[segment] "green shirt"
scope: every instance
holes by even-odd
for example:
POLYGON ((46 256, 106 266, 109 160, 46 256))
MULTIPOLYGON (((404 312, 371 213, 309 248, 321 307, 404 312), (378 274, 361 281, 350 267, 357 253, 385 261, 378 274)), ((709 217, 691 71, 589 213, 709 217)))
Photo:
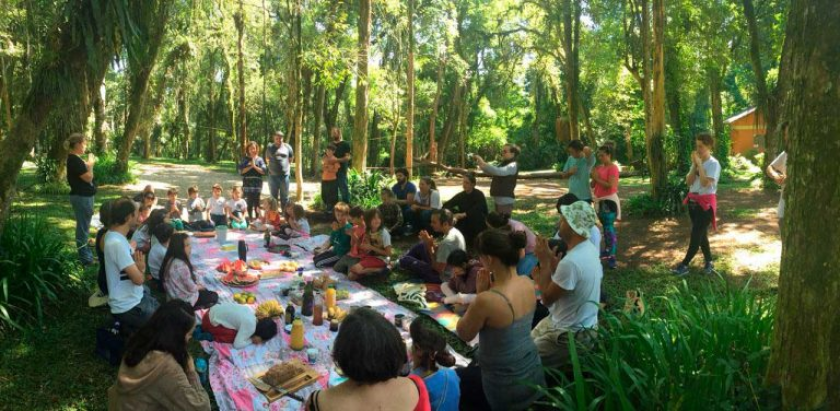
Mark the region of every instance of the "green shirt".
POLYGON ((346 234, 345 230, 352 230, 352 224, 348 223, 343 227, 341 227, 337 230, 331 232, 330 237, 330 242, 333 247, 334 253, 338 256, 343 256, 348 253, 351 247, 351 237, 346 234))
POLYGON ((592 196, 589 183, 591 169, 595 162, 594 155, 587 159, 585 157, 577 158, 573 156, 569 156, 563 169, 564 173, 575 167, 578 169, 569 179, 569 192, 577 196, 579 200, 590 200, 592 196))

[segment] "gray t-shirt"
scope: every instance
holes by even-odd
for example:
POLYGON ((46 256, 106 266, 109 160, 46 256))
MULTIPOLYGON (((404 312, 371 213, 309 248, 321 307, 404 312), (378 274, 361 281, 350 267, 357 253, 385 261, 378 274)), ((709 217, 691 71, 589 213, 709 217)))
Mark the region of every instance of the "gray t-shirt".
POLYGON ((597 326, 601 284, 603 276, 603 269, 599 257, 597 248, 589 240, 580 243, 568 252, 565 257, 561 260, 552 276, 552 281, 564 290, 569 292, 548 307, 551 314, 553 325, 557 328, 576 330, 584 328, 593 328, 597 326))
POLYGON ((189 222, 195 222, 204 220, 204 213, 206 205, 203 199, 199 197, 194 198, 190 198, 187 202, 187 206, 189 218, 189 222))
POLYGON ((268 167, 270 175, 288 175, 290 170, 290 162, 294 155, 292 147, 285 142, 278 146, 272 143, 267 146, 265 152, 265 159, 268 163, 268 167))
POLYGON ((448 257, 451 252, 457 249, 466 251, 466 243, 463 234, 457 229, 453 227, 438 243, 435 255, 436 261, 438 263, 446 263, 448 257))

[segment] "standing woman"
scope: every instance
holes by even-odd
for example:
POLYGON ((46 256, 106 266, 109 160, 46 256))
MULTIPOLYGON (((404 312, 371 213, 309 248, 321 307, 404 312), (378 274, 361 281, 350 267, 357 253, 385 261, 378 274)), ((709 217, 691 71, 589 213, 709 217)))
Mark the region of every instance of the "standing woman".
POLYGON ((66 169, 67 179, 70 189, 70 201, 73 209, 76 222, 75 238, 80 262, 86 266, 94 263, 93 255, 88 246, 89 231, 94 207, 94 197, 97 190, 94 180, 93 169, 95 161, 93 154, 88 154, 86 162, 81 156, 86 152, 87 141, 85 136, 80 133, 73 133, 64 143, 68 153, 66 169))
POLYGON ((250 141, 246 147, 246 156, 240 164, 239 169, 240 173, 243 177, 243 192, 247 205, 248 217, 250 221, 259 216, 259 207, 261 192, 263 184, 263 177, 266 173, 267 167, 263 158, 259 156, 259 149, 256 142, 250 141))
POLYGON ((521 149, 516 145, 512 144, 505 144, 502 150, 502 161, 497 167, 486 163, 481 156, 475 154, 474 159, 481 170, 492 177, 490 189, 490 194, 493 198, 495 211, 500 214, 505 214, 509 216, 512 214, 515 198, 514 192, 517 184, 518 171, 517 159, 521 149))
POLYGON ((710 224, 716 229, 716 217, 717 203, 716 190, 722 168, 717 160, 710 154, 714 146, 714 140, 710 132, 701 132, 695 136, 695 150, 691 156, 692 166, 686 177, 686 182, 690 187, 689 193, 683 204, 688 204, 690 217, 692 222, 690 242, 686 255, 682 262, 671 271, 680 277, 689 273, 688 265, 696 254, 698 249, 702 249, 705 261, 704 270, 705 274, 713 274, 714 270, 708 236, 708 228, 710 224))
POLYGON ((611 145, 602 145, 597 152, 597 158, 599 162, 592 170, 591 177, 593 189, 595 208, 604 231, 605 247, 601 253, 601 259, 606 258, 610 269, 616 269, 617 235, 615 227, 616 220, 621 219, 620 200, 617 195, 620 170, 612 160, 613 150, 611 145))

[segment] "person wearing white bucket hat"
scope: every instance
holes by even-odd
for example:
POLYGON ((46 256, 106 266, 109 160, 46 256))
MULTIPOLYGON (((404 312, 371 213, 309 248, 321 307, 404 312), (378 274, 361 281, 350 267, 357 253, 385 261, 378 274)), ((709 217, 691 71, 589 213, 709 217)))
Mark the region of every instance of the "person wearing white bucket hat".
POLYGON ((600 262, 598 250, 588 239, 597 219, 595 211, 587 201, 578 201, 570 205, 561 205, 560 235, 568 246, 568 254, 559 262, 553 274, 551 270, 554 254, 548 245, 548 239, 540 237, 537 241, 536 253, 541 267, 535 272, 534 279, 540 287, 542 303, 549 309, 550 315, 542 320, 531 332, 544 366, 551 367, 563 367, 569 365, 570 357, 568 348, 570 332, 574 337, 579 350, 584 350, 592 347, 596 333, 603 269, 600 262))

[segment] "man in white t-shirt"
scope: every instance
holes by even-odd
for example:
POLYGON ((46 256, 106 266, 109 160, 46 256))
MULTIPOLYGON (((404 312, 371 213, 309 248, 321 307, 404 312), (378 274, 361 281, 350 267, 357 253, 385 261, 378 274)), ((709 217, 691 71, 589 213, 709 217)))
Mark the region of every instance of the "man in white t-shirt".
POLYGON ((561 207, 560 235, 568 246, 568 251, 552 273, 551 269, 554 252, 549 248, 547 239, 538 239, 536 254, 540 262, 540 269, 535 272, 534 279, 540 287, 542 304, 549 308, 550 315, 542 320, 531 332, 544 366, 551 367, 562 367, 569 364, 570 358, 568 346, 570 332, 574 337, 579 349, 591 348, 596 333, 603 269, 600 261, 598 249, 588 239, 597 217, 591 205, 583 200, 561 207))
MULTIPOLYGON (((784 188, 787 176, 787 170, 786 165, 787 159, 787 155, 786 151, 782 151, 772 162, 767 168, 766 171, 767 175, 777 183, 782 189, 778 205, 777 214, 780 231, 781 232, 783 225, 783 221, 785 209, 784 192, 784 188)), ((783 133, 785 145, 787 143, 788 129, 789 124, 785 121, 781 126, 783 133)))
POLYGON ((125 196, 113 202, 110 207, 109 229, 103 239, 104 260, 108 290, 108 302, 111 312, 120 324, 123 331, 130 334, 144 325, 158 307, 158 303, 150 293, 148 288, 143 285, 145 278, 144 274, 146 266, 142 251, 133 252, 126 235, 131 226, 135 223, 138 214, 135 203, 125 196))

